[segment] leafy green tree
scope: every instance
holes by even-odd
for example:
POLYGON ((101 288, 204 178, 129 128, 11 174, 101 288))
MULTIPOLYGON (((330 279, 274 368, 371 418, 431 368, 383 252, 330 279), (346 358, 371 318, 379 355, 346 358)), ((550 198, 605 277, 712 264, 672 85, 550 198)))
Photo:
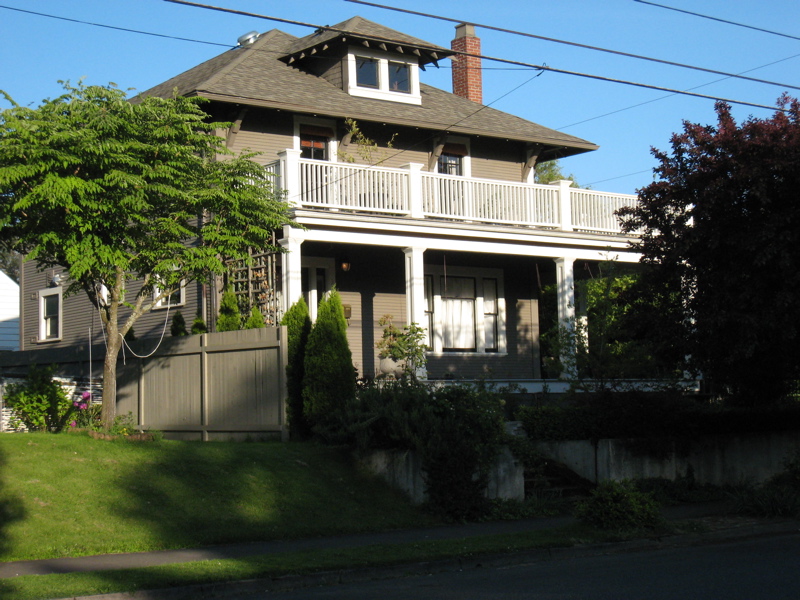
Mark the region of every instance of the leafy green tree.
POLYGON ((232 288, 228 285, 223 292, 220 304, 219 315, 216 324, 216 331, 220 332, 241 330, 242 326, 242 319, 236 295, 232 288))
POLYGON ((352 356, 346 336, 347 325, 339 293, 335 289, 319 305, 317 319, 309 336, 305 354, 303 388, 304 412, 312 426, 323 435, 326 428, 340 418, 345 405, 355 394, 355 374, 352 362, 352 356))
POLYGON ((559 160, 540 162, 535 165, 535 182, 541 184, 546 184, 561 180, 569 180, 573 182, 571 187, 581 187, 577 182, 573 174, 566 175, 563 173, 562 166, 559 160))
POLYGON ((181 312, 177 311, 174 315, 172 321, 170 330, 171 336, 176 337, 183 336, 187 336, 188 333, 185 320, 181 312))
POLYGON ((191 329, 191 334, 196 335, 208 333, 208 328, 201 314, 198 313, 195 317, 192 324, 191 329))
POLYGON ((672 136, 670 152, 654 151, 658 180, 639 191, 639 204, 621 212, 627 231, 641 231, 641 239, 635 246, 642 253, 651 294, 674 300, 673 309, 665 313, 664 332, 677 331, 691 361, 715 386, 716 392, 747 403, 775 401, 785 396, 792 382, 800 379, 800 362, 797 349, 800 342, 800 217, 800 167, 800 102, 784 95, 773 116, 763 119, 751 118, 737 125, 727 104, 717 103, 717 126, 685 123, 683 131, 672 136))
POLYGON ((264 169, 247 154, 232 156, 222 139, 212 133, 226 124, 209 123, 200 98, 128 98, 114 86, 73 86, 65 82, 63 95, 32 108, 20 106, 2 92, 12 107, 0 112, 0 246, 18 251, 44 268, 63 266, 69 278, 67 293, 84 292, 99 309, 108 337, 104 363, 103 426, 112 427, 116 411, 116 365, 123 338, 140 317, 177 290, 182 281, 209 281, 225 272, 227 260, 249 260, 248 247, 279 250, 271 245, 271 233, 288 221, 288 209, 275 192, 264 169))
POLYGON ((6 250, 4 251, 0 251, 0 270, 10 277, 14 282, 19 283, 20 271, 20 255, 12 250, 6 250))
POLYGON ((286 369, 288 402, 287 404, 288 422, 291 433, 301 438, 307 437, 310 433, 310 428, 303 409, 303 382, 305 371, 304 365, 306 349, 308 338, 312 328, 308 306, 302 295, 299 300, 290 307, 283 317, 281 324, 287 327, 288 347, 288 360, 286 369))
POLYGON ((259 309, 255 306, 252 306, 250 314, 243 327, 245 329, 253 329, 262 328, 266 327, 266 323, 263 315, 259 309))

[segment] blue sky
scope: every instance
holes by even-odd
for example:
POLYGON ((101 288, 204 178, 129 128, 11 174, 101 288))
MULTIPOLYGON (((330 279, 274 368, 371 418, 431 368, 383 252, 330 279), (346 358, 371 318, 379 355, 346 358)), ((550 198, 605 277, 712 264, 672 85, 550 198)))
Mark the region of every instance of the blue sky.
MULTIPOLYGON (((800 86, 800 41, 696 17, 630 0, 557 0, 547 3, 528 0, 481 1, 387 0, 388 5, 731 73, 738 73, 784 84, 780 86, 751 82, 477 28, 484 55, 681 90, 695 89, 699 93, 771 106, 785 90, 796 97, 800 92, 785 85, 800 86)), ((649 148, 668 149, 670 134, 681 129, 683 121, 714 123, 713 101, 550 72, 535 77, 537 71, 484 61, 484 104, 594 142, 600 150, 562 161, 564 170, 597 190, 630 193, 652 181, 653 159, 649 148)), ((143 91, 225 50, 219 46, 144 35, 0 9, 0 87, 21 104, 34 106, 61 93, 58 79, 103 84, 110 82, 143 91)), ((162 0, 0 0, 0 5, 100 24, 231 46, 242 33, 278 28, 301 37, 312 29, 266 20, 171 4, 162 0)), ((293 2, 264 0, 197 0, 201 3, 319 25, 334 25, 356 14, 435 44, 447 46, 455 33, 453 23, 354 4, 343 0, 297 0, 293 2)), ((652 0, 657 3, 800 37, 800 6, 796 0, 652 0)), ((430 68, 423 76, 425 83, 451 90, 449 60, 438 69, 430 68)), ((736 105, 733 114, 739 119, 770 116, 770 110, 736 105)))

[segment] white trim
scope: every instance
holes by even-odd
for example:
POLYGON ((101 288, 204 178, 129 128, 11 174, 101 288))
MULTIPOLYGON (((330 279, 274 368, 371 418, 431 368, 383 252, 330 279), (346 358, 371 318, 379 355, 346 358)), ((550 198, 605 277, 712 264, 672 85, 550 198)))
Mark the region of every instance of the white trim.
POLYGON ((56 287, 48 288, 38 291, 38 320, 39 324, 38 331, 38 342, 52 342, 61 340, 63 336, 63 291, 61 285, 56 287), (45 297, 58 296, 58 333, 56 337, 47 337, 47 330, 44 312, 45 297))
POLYGON ((344 78, 345 91, 352 96, 370 98, 410 104, 421 105, 421 96, 419 78, 419 65, 417 59, 398 54, 377 51, 359 47, 350 47, 345 61, 344 78), (374 59, 378 61, 378 89, 357 86, 356 57, 374 59), (389 62, 402 63, 409 65, 410 92, 393 91, 389 89, 389 62))
POLYGON ((316 322, 318 304, 321 299, 328 294, 335 285, 336 267, 336 262, 335 258, 325 257, 301 256, 301 273, 304 268, 309 268, 308 287, 306 300, 308 305, 310 318, 312 322, 316 322), (326 289, 322 290, 317 289, 316 282, 316 269, 325 269, 326 289))

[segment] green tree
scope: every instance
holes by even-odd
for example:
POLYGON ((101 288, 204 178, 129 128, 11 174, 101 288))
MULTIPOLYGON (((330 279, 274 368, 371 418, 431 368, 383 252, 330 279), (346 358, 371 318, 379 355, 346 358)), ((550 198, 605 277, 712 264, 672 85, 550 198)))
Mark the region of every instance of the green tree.
POLYGON ((716 392, 747 403, 775 401, 785 395, 793 381, 800 379, 800 362, 797 349, 800 342, 800 251, 800 204, 798 200, 800 177, 800 102, 785 96, 779 102, 779 109, 771 117, 736 123, 727 104, 717 103, 717 126, 684 123, 684 130, 671 138, 671 152, 653 151, 660 164, 654 170, 659 179, 639 191, 638 205, 622 212, 627 231, 641 231, 641 239, 635 246, 642 253, 651 292, 676 301, 666 314, 664 331, 679 331, 684 352, 714 385, 716 392))
POLYGON ((14 282, 19 283, 20 271, 20 255, 12 250, 0 251, 0 270, 10 277, 14 282))
POLYGON ((244 324, 243 329, 253 329, 262 328, 266 327, 266 323, 263 315, 259 309, 255 305, 251 309, 250 315, 244 324))
POLYGON ((288 360, 286 369, 288 402, 287 404, 288 422, 291 433, 301 438, 307 437, 310 433, 310 428, 303 409, 303 382, 305 371, 304 365, 307 342, 312 328, 308 306, 302 295, 299 300, 290 307, 283 317, 281 324, 287 327, 288 347, 288 360))
POLYGON ((242 319, 236 295, 231 287, 227 286, 224 291, 221 299, 218 318, 216 324, 216 331, 220 332, 241 330, 242 326, 242 319))
POLYGON ((212 133, 226 124, 209 123, 200 98, 127 98, 125 93, 112 86, 65 85, 63 94, 34 108, 19 106, 3 91, 12 107, 0 113, 0 245, 20 252, 44 268, 62 266, 70 278, 67 293, 85 292, 99 310, 108 335, 103 378, 103 424, 111 427, 116 413, 116 365, 123 338, 140 317, 177 290, 182 281, 209 281, 225 272, 227 260, 249 260, 248 247, 271 248, 271 233, 288 221, 288 208, 273 190, 269 177, 250 154, 232 156, 222 139, 212 133))
POLYGON ((187 336, 188 333, 185 320, 181 312, 177 311, 174 315, 172 321, 170 330, 171 336, 176 337, 183 336, 187 336))
POLYGON ((352 356, 346 336, 347 325, 339 293, 335 289, 319 305, 317 319, 309 336, 305 355, 303 389, 304 412, 312 427, 323 434, 326 428, 340 418, 345 404, 355 396, 355 374, 352 362, 352 356))
POLYGON ((541 184, 546 184, 561 180, 569 180, 573 182, 571 187, 581 187, 577 182, 573 174, 565 175, 562 170, 562 166, 559 160, 553 160, 537 163, 535 167, 535 182, 541 184))

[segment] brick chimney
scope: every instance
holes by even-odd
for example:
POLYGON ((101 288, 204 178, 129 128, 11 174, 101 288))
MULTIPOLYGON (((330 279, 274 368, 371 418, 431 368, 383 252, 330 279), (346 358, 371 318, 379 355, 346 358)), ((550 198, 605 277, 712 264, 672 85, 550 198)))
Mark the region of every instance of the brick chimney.
MULTIPOLYGON (((477 103, 482 104, 482 85, 481 62, 480 58, 470 56, 456 55, 451 58, 452 64, 453 93, 477 103)), ((458 24, 456 28, 456 36, 451 43, 451 49, 460 52, 464 52, 475 55, 481 55, 481 46, 480 39, 475 34, 474 24, 458 24)))

